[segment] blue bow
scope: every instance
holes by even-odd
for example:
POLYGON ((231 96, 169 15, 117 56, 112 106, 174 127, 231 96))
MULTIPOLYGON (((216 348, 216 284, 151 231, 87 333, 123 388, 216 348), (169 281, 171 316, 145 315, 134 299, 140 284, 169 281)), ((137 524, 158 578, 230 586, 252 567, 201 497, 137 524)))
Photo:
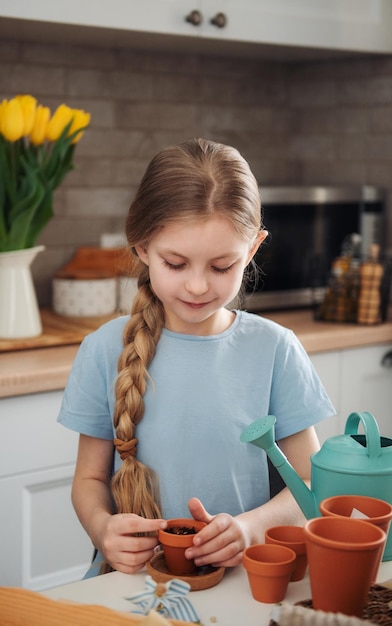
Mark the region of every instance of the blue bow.
POLYGON ((177 579, 172 579, 164 583, 156 583, 149 574, 145 578, 145 590, 125 599, 140 607, 140 609, 131 612, 147 615, 150 610, 153 609, 166 617, 200 624, 200 620, 192 604, 186 596, 190 589, 190 585, 184 581, 177 579))

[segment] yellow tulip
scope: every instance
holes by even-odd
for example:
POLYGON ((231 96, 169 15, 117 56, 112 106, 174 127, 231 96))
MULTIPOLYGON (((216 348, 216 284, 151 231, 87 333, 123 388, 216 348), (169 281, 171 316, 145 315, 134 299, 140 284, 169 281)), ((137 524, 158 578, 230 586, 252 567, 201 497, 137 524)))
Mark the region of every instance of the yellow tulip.
POLYGON ((65 104, 61 104, 56 110, 50 120, 47 129, 47 139, 50 141, 56 141, 60 136, 66 125, 71 121, 72 117, 72 109, 65 104))
POLYGON ((30 140, 32 144, 36 145, 40 145, 45 142, 47 128, 50 116, 50 111, 49 107, 45 107, 41 105, 38 105, 36 111, 34 123, 30 133, 30 140))
POLYGON ((1 123, 3 112, 3 108, 4 110, 7 103, 4 99, 0 104, 0 133, 1 131, 1 123))
MULTIPOLYGON (((72 123, 68 135, 69 136, 79 129, 84 128, 89 125, 90 121, 91 115, 83 110, 74 109, 73 114, 72 123)), ((83 131, 80 131, 75 137, 72 141, 73 144, 78 142, 81 138, 83 134, 83 131)))
POLYGON ((40 233, 53 215, 52 196, 54 191, 62 182, 67 173, 73 168, 74 143, 80 140, 84 129, 90 124, 90 114, 80 109, 74 109, 64 104, 59 105, 52 116, 50 107, 41 105, 32 95, 20 93, 11 99, 0 99, 0 151, 1 155, 0 180, 0 252, 5 252, 33 247, 40 233))
POLYGON ((37 104, 37 99, 30 95, 21 95, 16 97, 21 104, 24 120, 24 128, 23 135, 29 135, 32 129, 34 123, 37 104))
POLYGON ((23 136, 24 130, 24 118, 21 104, 17 98, 14 98, 9 101, 4 100, 2 104, 1 117, 1 133, 5 139, 11 142, 14 142, 18 140, 23 136))

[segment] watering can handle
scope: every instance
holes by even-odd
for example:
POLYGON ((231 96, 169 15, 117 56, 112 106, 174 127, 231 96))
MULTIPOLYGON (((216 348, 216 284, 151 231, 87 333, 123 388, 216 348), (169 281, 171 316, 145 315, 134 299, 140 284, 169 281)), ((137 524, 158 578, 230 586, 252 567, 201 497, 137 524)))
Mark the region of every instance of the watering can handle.
POLYGON ((364 428, 367 444, 367 453, 369 457, 374 458, 380 456, 381 452, 381 440, 378 425, 373 415, 369 412, 364 412, 360 413, 352 412, 347 419, 345 429, 345 434, 350 435, 358 433, 358 427, 360 420, 362 423, 364 428))

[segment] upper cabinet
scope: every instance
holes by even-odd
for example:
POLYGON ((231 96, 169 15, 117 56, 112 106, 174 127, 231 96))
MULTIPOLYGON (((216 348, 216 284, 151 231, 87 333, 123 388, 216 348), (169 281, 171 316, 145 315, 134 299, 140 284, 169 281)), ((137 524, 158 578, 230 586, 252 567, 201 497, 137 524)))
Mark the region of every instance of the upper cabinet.
POLYGON ((213 1, 204 3, 214 5, 213 12, 217 10, 218 4, 228 17, 228 23, 226 28, 227 36, 234 39, 240 39, 274 45, 282 45, 362 52, 392 52, 392 3, 388 0, 228 0, 220 3, 213 1))
POLYGON ((22 36, 41 27, 40 35, 49 37, 57 32, 60 25, 70 33, 84 27, 93 29, 96 37, 108 40, 107 34, 112 33, 112 43, 123 43, 125 34, 128 34, 128 42, 132 43, 132 33, 137 44, 141 33, 145 36, 161 35, 179 38, 227 42, 258 45, 268 48, 272 46, 355 53, 392 53, 392 2, 388 0, 145 0, 115 0, 91 3, 87 0, 69 0, 65 3, 59 3, 49 0, 2 0, 0 22, 14 35, 19 31, 22 36))

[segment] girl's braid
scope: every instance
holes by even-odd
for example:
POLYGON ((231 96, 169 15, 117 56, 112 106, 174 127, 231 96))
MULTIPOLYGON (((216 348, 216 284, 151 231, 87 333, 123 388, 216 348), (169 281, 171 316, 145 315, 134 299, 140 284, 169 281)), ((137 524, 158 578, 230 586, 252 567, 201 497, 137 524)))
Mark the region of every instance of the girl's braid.
MULTIPOLYGON (((141 271, 138 283, 139 289, 134 299, 130 318, 125 327, 123 335, 124 347, 118 362, 118 375, 115 388, 116 400, 113 420, 116 432, 116 441, 123 443, 135 441, 135 445, 132 451, 124 457, 121 467, 112 477, 111 487, 116 513, 133 513, 146 518, 161 518, 157 480, 150 469, 138 461, 135 454, 136 443, 135 436, 135 427, 142 417, 144 410, 144 395, 148 377, 148 367, 155 353, 164 323, 164 315, 162 306, 151 290, 148 275, 148 267, 141 271)), ((101 574, 112 570, 108 564, 104 564, 101 569, 101 574)))

